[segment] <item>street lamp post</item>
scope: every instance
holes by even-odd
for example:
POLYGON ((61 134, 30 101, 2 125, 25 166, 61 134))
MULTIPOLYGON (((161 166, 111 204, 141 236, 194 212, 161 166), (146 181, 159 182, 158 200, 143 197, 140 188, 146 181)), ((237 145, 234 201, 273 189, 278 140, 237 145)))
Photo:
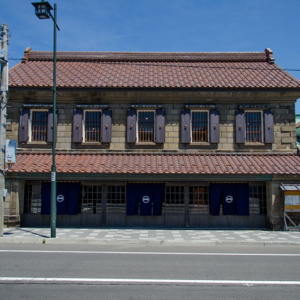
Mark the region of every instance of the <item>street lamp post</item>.
POLYGON ((40 2, 35 2, 31 4, 35 7, 35 13, 39 19, 48 19, 51 17, 54 23, 54 32, 53 55, 53 124, 53 142, 52 155, 51 178, 51 238, 56 238, 56 217, 57 213, 56 208, 56 170, 55 159, 56 137, 56 128, 55 124, 56 106, 56 29, 60 30, 58 26, 56 21, 57 17, 57 7, 54 3, 54 17, 52 16, 51 11, 53 9, 49 2, 43 0, 40 2))

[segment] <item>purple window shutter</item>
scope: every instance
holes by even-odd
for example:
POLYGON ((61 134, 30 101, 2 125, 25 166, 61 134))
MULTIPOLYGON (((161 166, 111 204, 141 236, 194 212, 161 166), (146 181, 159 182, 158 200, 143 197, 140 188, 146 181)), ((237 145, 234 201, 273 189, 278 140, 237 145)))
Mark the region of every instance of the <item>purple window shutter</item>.
POLYGON ((273 113, 271 110, 267 110, 265 111, 264 112, 264 142, 267 143, 273 143, 274 141, 274 122, 273 113))
POLYGON ((210 110, 210 143, 219 143, 219 111, 215 109, 211 109, 213 110, 210 110))
POLYGON ((135 143, 136 141, 136 129, 137 115, 137 111, 134 109, 129 109, 127 115, 127 142, 130 143, 135 143))
MULTIPOLYGON (((48 113, 48 117, 47 134, 47 142, 53 142, 53 109, 50 109, 48 113)), ((57 110, 56 112, 55 118, 56 134, 56 141, 57 139, 57 125, 58 119, 57 110)))
POLYGON ((191 135, 191 123, 190 125, 191 117, 190 110, 186 109, 182 109, 181 116, 181 142, 184 143, 190 143, 191 135))
POLYGON ((164 143, 165 141, 165 113, 164 109, 159 109, 157 110, 156 111, 155 128, 155 142, 158 143, 164 143))
POLYGON ((101 142, 104 143, 110 143, 111 141, 111 136, 112 118, 112 113, 110 109, 104 109, 103 111, 102 109, 101 124, 101 142))
POLYGON ((236 143, 245 143, 245 115, 244 110, 236 110, 236 143))
POLYGON ((82 128, 83 114, 83 110, 81 109, 74 109, 73 120, 73 124, 72 141, 75 143, 81 143, 82 141, 82 128))
POLYGON ((29 113, 29 109, 21 109, 20 117, 19 130, 19 142, 27 142, 28 140, 28 123, 29 113))

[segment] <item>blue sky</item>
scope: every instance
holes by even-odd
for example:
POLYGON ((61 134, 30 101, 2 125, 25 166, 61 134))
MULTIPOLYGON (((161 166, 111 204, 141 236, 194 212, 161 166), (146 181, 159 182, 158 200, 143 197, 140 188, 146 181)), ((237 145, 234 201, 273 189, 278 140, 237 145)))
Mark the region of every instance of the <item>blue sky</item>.
MULTIPOLYGON (((61 30, 58 34, 57 51, 125 51, 182 52, 262 51, 266 48, 271 48, 274 53, 275 61, 283 68, 300 70, 300 0, 294 0, 125 0, 56 0, 58 11, 58 23, 61 30)), ((49 20, 40 20, 35 16, 32 1, 22 0, 0 0, 0 24, 4 23, 8 24, 11 34, 9 49, 9 62, 11 67, 17 63, 22 58, 25 47, 30 47, 34 50, 53 51, 53 22, 49 20)), ((288 71, 296 77, 300 80, 300 71, 288 71)), ((296 105, 296 113, 300 115, 300 98, 296 105)), ((50 0, 52 7, 54 2, 50 0)))

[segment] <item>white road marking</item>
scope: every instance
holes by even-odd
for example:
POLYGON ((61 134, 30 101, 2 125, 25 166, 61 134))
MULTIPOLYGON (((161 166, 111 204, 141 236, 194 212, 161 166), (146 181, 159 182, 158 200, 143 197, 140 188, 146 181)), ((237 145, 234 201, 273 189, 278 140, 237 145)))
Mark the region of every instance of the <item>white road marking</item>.
POLYGON ((63 254, 104 254, 127 255, 167 255, 190 256, 265 256, 276 257, 280 256, 287 257, 299 257, 300 254, 296 254, 276 253, 275 254, 271 253, 195 253, 185 252, 187 253, 181 252, 137 252, 115 251, 80 251, 46 250, 0 250, 0 253, 49 253, 58 254, 56 253, 63 254))
POLYGON ((60 278, 26 277, 0 277, 0 283, 10 282, 41 283, 59 283, 63 282, 76 283, 96 283, 119 284, 199 284, 214 284, 243 285, 300 285, 300 281, 264 281, 242 280, 188 280, 166 279, 136 279, 102 278, 60 278))

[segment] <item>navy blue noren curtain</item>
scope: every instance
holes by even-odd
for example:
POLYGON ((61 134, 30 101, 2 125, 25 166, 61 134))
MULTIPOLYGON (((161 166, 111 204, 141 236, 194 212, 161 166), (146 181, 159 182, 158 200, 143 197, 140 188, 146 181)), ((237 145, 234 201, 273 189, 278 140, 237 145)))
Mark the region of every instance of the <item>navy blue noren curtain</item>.
POLYGON ((134 215, 149 216, 153 215, 154 216, 158 216, 162 214, 162 205, 164 197, 165 186, 164 183, 147 183, 143 184, 137 183, 128 183, 126 188, 127 210, 127 215, 134 215), (140 206, 140 212, 138 209, 140 206))
POLYGON ((68 183, 68 193, 67 210, 67 214, 70 215, 76 215, 78 214, 79 198, 80 188, 80 184, 79 182, 76 182, 72 183, 68 183))
POLYGON ((143 184, 139 186, 140 193, 139 197, 140 209, 140 215, 143 216, 150 216, 152 215, 152 211, 153 193, 153 188, 154 188, 153 184, 143 184))
POLYGON ((223 215, 236 215, 236 184, 224 184, 223 187, 223 215))
POLYGON ((68 193, 67 187, 67 183, 57 183, 57 199, 58 197, 58 196, 63 197, 64 200, 60 202, 58 201, 56 202, 57 208, 57 215, 64 215, 66 214, 67 200, 68 202, 67 191, 68 193))
POLYGON ((138 215, 139 193, 138 184, 128 183, 126 188, 126 192, 127 210, 127 215, 138 215))
MULTIPOLYGON (((73 215, 77 215, 78 212, 80 185, 79 181, 74 183, 57 183, 57 196, 61 196, 55 198, 64 199, 60 202, 58 201, 56 202, 57 208, 57 215, 66 215, 64 214, 73 215)), ((42 182, 42 203, 41 214, 46 215, 50 215, 51 211, 51 182, 42 182)))
POLYGON ((223 184, 217 183, 211 183, 210 186, 211 204, 211 215, 218 216, 219 216, 221 203, 222 203, 223 189, 223 184))
POLYGON ((249 216, 249 183, 211 183, 210 187, 211 203, 211 215, 218 216, 220 212, 220 207, 222 203, 223 209, 223 215, 230 215, 249 216))
POLYGON ((237 206, 237 215, 245 216, 249 216, 249 183, 240 183, 242 184, 237 184, 236 190, 237 206))

